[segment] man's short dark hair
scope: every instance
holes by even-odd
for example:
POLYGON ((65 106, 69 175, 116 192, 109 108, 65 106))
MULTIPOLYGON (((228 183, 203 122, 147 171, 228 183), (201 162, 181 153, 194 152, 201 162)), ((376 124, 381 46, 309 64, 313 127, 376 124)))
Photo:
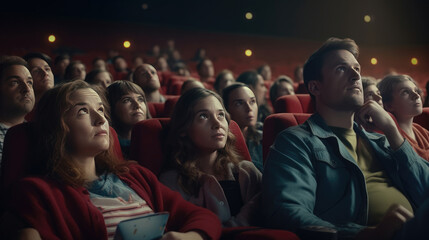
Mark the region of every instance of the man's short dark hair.
MULTIPOLYGON (((346 50, 350 52, 357 60, 359 53, 359 49, 355 41, 349 38, 342 39, 333 37, 327 40, 319 49, 310 56, 304 65, 303 73, 304 83, 308 91, 308 83, 313 80, 321 81, 322 77, 321 70, 323 66, 325 57, 329 52, 337 50, 346 50)), ((314 98, 314 95, 309 94, 314 98)))
POLYGON ((28 65, 26 61, 22 58, 17 56, 7 56, 2 59, 0 63, 0 79, 3 78, 3 75, 6 69, 12 66, 16 65, 20 65, 26 67, 28 70, 28 65))
POLYGON ((47 55, 43 53, 37 52, 33 52, 35 53, 29 53, 23 56, 23 59, 28 62, 32 59, 37 58, 41 59, 48 63, 49 66, 51 66, 52 61, 50 57, 47 55))

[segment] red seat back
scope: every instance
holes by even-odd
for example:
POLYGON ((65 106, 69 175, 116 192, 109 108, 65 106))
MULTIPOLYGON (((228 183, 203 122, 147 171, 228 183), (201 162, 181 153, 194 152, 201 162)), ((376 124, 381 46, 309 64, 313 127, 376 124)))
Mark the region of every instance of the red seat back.
POLYGON ((414 117, 414 122, 420 125, 428 130, 429 130, 429 107, 425 107, 424 109, 423 107, 423 111, 421 115, 414 117))
MULTIPOLYGON (((159 174, 163 167, 165 155, 164 156, 165 148, 165 144, 169 129, 170 118, 159 118, 157 119, 152 119, 144 120, 134 125, 132 133, 130 149, 130 157, 138 162, 143 166, 149 169, 157 175, 159 174)), ((230 121, 230 131, 236 136, 236 148, 241 157, 246 160, 251 160, 244 138, 238 125, 234 121, 230 121)))
POLYGON ((277 99, 274 105, 275 111, 277 113, 314 113, 315 109, 314 102, 311 98, 309 94, 298 94, 294 95, 288 95, 280 97, 277 99))
POLYGON ((176 96, 168 98, 164 104, 164 117, 170 117, 172 114, 174 110, 174 108, 180 97, 181 96, 176 96))
POLYGON ((265 161, 269 151, 270 146, 273 144, 276 137, 278 133, 289 127, 298 125, 303 123, 312 115, 307 113, 275 113, 277 114, 272 114, 268 116, 265 120, 263 130, 263 159, 265 163, 265 161))
POLYGON ((164 117, 164 109, 165 105, 164 103, 160 103, 148 102, 148 108, 150 113, 153 118, 157 118, 164 117))

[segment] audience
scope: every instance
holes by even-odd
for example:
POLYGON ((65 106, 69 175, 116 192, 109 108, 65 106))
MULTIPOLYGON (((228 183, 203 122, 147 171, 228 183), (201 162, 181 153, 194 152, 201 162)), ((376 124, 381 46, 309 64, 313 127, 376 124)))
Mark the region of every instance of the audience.
POLYGON ((9 211, 23 222, 16 224, 9 230, 11 233, 24 227, 32 229, 31 239, 113 239, 118 222, 150 213, 168 211, 169 217, 165 234, 167 239, 217 239, 220 234, 220 224, 215 215, 184 200, 181 196, 162 185, 150 171, 134 163, 120 163, 113 154, 112 141, 109 132, 109 125, 106 119, 103 105, 99 95, 83 81, 74 81, 55 88, 45 95, 44 104, 39 109, 40 117, 36 122, 42 132, 38 148, 42 154, 39 162, 45 169, 43 176, 25 178, 19 181, 11 196, 13 200, 9 202, 9 211), (53 137, 58 141, 50 141, 53 137))
POLYGON ((209 59, 204 59, 197 64, 196 68, 201 82, 206 83, 212 81, 213 81, 215 70, 214 71, 214 66, 211 60, 209 59))
POLYGON ((126 159, 129 158, 129 151, 132 129, 135 124, 143 120, 151 118, 143 90, 136 84, 129 81, 119 80, 111 84, 107 89, 107 97, 111 111, 111 117, 112 125, 117 132, 122 151, 126 159))
POLYGON ((222 93, 223 89, 230 85, 234 83, 235 81, 232 71, 225 69, 226 70, 222 70, 217 76, 214 83, 214 89, 220 96, 222 93))
POLYGON ((3 149, 3 144, 6 133, 9 128, 25 121, 24 117, 33 109, 35 102, 35 98, 33 88, 33 79, 27 65, 26 61, 19 57, 11 56, 1 60, 0 65, 0 162, 1 164, 3 149))
POLYGON ((54 76, 52 70, 50 66, 51 62, 51 58, 45 54, 41 53, 29 53, 23 57, 25 61, 27 61, 28 65, 28 69, 29 69, 33 79, 33 86, 35 98, 35 103, 37 103, 45 92, 50 89, 54 87, 54 76))
POLYGON ((203 84, 199 81, 194 79, 190 79, 183 82, 181 89, 181 95, 182 95, 187 91, 194 88, 205 88, 203 84))
POLYGON ((263 125, 261 122, 257 122, 258 108, 255 95, 249 87, 242 83, 235 83, 224 89, 222 97, 226 108, 231 117, 239 126, 244 137, 245 137, 247 146, 253 163, 263 173, 262 139, 262 131, 263 125))
POLYGON ((62 54, 58 56, 57 56, 54 61, 54 69, 53 73, 54 75, 54 80, 55 84, 58 84, 65 81, 64 80, 65 71, 67 67, 70 63, 70 56, 67 54, 62 54))
POLYGON ((301 65, 299 65, 295 68, 294 73, 294 79, 295 83, 304 83, 303 72, 303 66, 301 65))
POLYGON ((178 62, 174 64, 171 69, 172 69, 172 72, 179 76, 184 76, 189 77, 190 75, 190 73, 185 63, 183 62, 178 62))
POLYGON ((101 58, 98 57, 96 58, 92 61, 92 64, 93 70, 107 70, 106 62, 101 58))
POLYGON ((376 79, 372 77, 366 76, 362 76, 362 86, 364 93, 364 102, 366 102, 370 100, 372 100, 376 102, 381 106, 383 107, 383 100, 379 90, 376 84, 376 79))
POLYGON ((263 79, 261 75, 260 75, 255 71, 246 71, 239 75, 237 79, 236 78, 236 82, 240 82, 246 84, 254 93, 257 101, 258 107, 258 121, 260 122, 264 122, 265 118, 272 113, 272 111, 269 106, 266 105, 265 97, 267 90, 263 79))
POLYGON ((147 101, 150 102, 161 103, 165 102, 165 98, 160 92, 160 83, 158 75, 156 69, 152 65, 148 64, 143 64, 137 68, 133 74, 133 82, 140 86, 143 90, 146 96, 147 101))
POLYGON ((263 80, 266 81, 271 82, 272 78, 272 74, 270 66, 268 64, 264 64, 256 69, 257 73, 262 76, 263 80))
POLYGON ((64 77, 66 82, 74 81, 79 80, 84 80, 86 76, 86 68, 84 64, 81 61, 77 60, 76 61, 72 61, 67 67, 65 72, 65 76, 64 77))
POLYGON ((104 69, 95 69, 87 74, 85 80, 87 82, 90 84, 99 85, 103 87, 105 90, 113 81, 113 77, 111 73, 104 69))
POLYGON ((158 57, 156 62, 155 65, 157 70, 161 72, 168 72, 169 70, 168 64, 166 58, 164 57, 158 57))
POLYGON ((384 108, 394 116, 399 126, 399 130, 404 138, 408 140, 408 141, 414 149, 421 157, 427 161, 429 161, 429 131, 418 124, 413 122, 414 117, 420 115, 422 112, 422 100, 420 96, 420 90, 415 81, 410 77, 406 75, 390 75, 382 79, 378 84, 383 101, 384 108))
POLYGON ((124 80, 128 79, 129 75, 132 72, 128 68, 127 62, 126 62, 125 58, 119 55, 112 59, 112 64, 115 71, 114 78, 114 80, 124 80))
POLYGON ((271 104, 274 105, 276 100, 280 97, 282 96, 289 95, 295 95, 294 89, 293 82, 291 78, 285 75, 283 75, 278 77, 276 81, 274 82, 270 88, 270 92, 269 92, 271 104))
POLYGON ((352 39, 329 38, 307 61, 304 66, 304 81, 316 105, 316 112, 304 124, 289 128, 279 134, 270 149, 264 168, 262 199, 262 211, 266 224, 271 227, 298 231, 299 229, 315 225, 334 229, 338 231, 338 238, 371 239, 421 239, 428 234, 425 225, 428 214, 429 164, 415 153, 409 142, 402 137, 394 121, 384 109, 373 100, 364 103, 358 56, 358 47, 352 39), (387 135, 369 133, 361 129, 358 124, 367 128, 378 129, 387 135), (358 125, 353 122, 355 113, 358 125))
POLYGON ((229 118, 222 103, 221 98, 215 93, 209 90, 201 88, 193 88, 180 97, 175 107, 171 120, 171 125, 168 138, 169 165, 172 169, 161 174, 160 181, 175 191, 179 192, 187 200, 199 206, 205 207, 215 213, 219 218, 224 226, 248 226, 254 224, 258 219, 256 214, 259 209, 260 186, 262 175, 250 161, 241 161, 235 150, 234 143, 235 136, 229 131, 229 118))

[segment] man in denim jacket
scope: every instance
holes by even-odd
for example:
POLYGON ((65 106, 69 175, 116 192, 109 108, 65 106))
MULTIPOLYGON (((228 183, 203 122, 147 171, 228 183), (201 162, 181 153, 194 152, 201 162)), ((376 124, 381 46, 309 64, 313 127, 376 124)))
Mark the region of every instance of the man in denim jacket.
POLYGON ((429 236, 429 232, 424 220, 429 214, 429 201, 425 201, 429 187, 429 164, 417 155, 407 141, 401 136, 393 119, 380 105, 371 100, 364 104, 357 44, 351 39, 331 38, 308 59, 304 67, 304 81, 316 105, 316 112, 302 125, 290 128, 280 133, 270 150, 266 163, 263 179, 263 199, 262 212, 269 227, 293 230, 308 226, 320 226, 337 229, 340 237, 363 239, 415 239, 429 236), (382 132, 386 135, 365 132, 363 128, 382 132))

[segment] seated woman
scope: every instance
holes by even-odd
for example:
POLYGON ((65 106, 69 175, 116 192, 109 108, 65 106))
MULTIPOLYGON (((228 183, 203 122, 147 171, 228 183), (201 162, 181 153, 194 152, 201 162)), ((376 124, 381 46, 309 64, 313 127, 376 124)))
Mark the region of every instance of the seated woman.
POLYGON ((246 141, 252 161, 257 168, 263 173, 262 135, 263 124, 261 122, 257 122, 258 110, 257 100, 254 93, 247 85, 240 83, 236 83, 224 89, 223 94, 223 99, 226 109, 230 115, 232 120, 236 121, 240 128, 246 141))
POLYGON ((240 161, 234 146, 235 137, 229 130, 229 117, 225 110, 220 97, 212 91, 201 88, 193 88, 180 97, 173 112, 168 139, 169 155, 167 161, 172 169, 160 174, 160 181, 174 190, 180 192, 185 199, 195 204, 209 209, 216 214, 225 226, 246 226, 253 225, 258 218, 256 213, 258 208, 262 175, 249 160, 240 161))
POLYGON ((19 181, 9 203, 8 208, 23 224, 18 227, 24 228, 24 232, 43 239, 113 239, 118 222, 150 213, 168 211, 170 215, 164 237, 168 239, 216 239, 220 237, 221 226, 219 221, 213 213, 189 203, 178 194, 159 183, 156 177, 148 170, 132 162, 120 163, 113 153, 112 139, 109 133, 109 126, 105 115, 107 106, 103 106, 100 96, 84 81, 76 81, 56 87, 45 94, 39 106, 36 124, 41 134, 38 149, 41 155, 37 155, 40 164, 44 169, 44 177, 28 177, 19 181))
POLYGON ((272 106, 274 106, 277 99, 282 96, 289 95, 295 95, 293 81, 291 78, 285 75, 282 75, 277 78, 271 86, 269 91, 270 99, 272 106))
POLYGON ((86 75, 85 81, 89 83, 90 84, 99 85, 103 87, 105 90, 113 81, 113 77, 111 73, 104 69, 96 69, 94 70, 93 70, 86 75))
POLYGON ((363 76, 361 77, 362 81, 362 86, 364 93, 364 102, 366 102, 370 100, 374 100, 376 102, 381 106, 383 106, 383 101, 379 90, 376 84, 376 79, 373 77, 367 76, 363 76))
POLYGON ((86 76, 86 68, 84 64, 80 61, 76 60, 77 61, 73 61, 66 67, 64 78, 66 82, 68 82, 78 80, 84 80, 86 76))
POLYGON ((382 79, 382 80, 378 85, 383 101, 384 108, 395 116, 397 122, 402 136, 406 138, 421 157, 429 161, 429 131, 418 124, 413 122, 414 117, 420 115, 422 112, 422 100, 420 94, 420 90, 416 83, 410 76, 404 75, 389 75, 382 79))
POLYGON ((235 82, 234 76, 232 71, 231 71, 227 69, 223 70, 218 74, 216 78, 213 86, 215 91, 220 95, 222 95, 222 93, 223 89, 232 84, 235 82))
POLYGON ((142 89, 136 84, 129 81, 121 80, 116 81, 107 88, 107 97, 111 111, 111 117, 112 125, 116 132, 117 132, 122 151, 125 159, 128 159, 129 155, 129 151, 132 129, 135 124, 140 121, 151 118, 150 113, 148 109, 145 95, 142 89))

